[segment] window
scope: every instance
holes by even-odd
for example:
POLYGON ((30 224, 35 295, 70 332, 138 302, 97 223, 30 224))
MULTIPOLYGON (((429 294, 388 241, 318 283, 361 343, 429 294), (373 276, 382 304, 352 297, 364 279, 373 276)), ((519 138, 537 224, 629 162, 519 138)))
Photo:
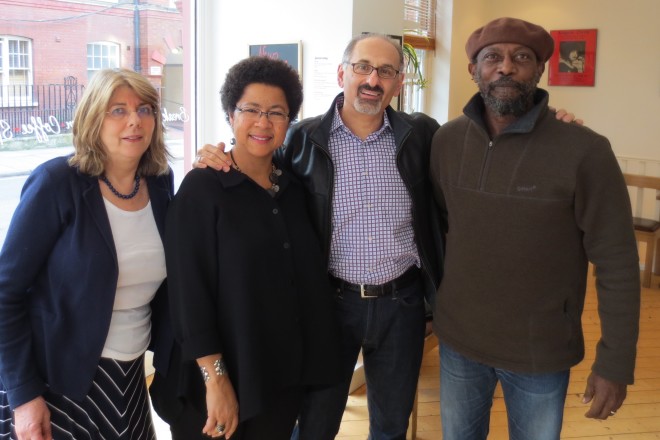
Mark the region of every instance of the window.
POLYGON ((95 71, 107 68, 116 68, 120 66, 119 61, 119 45, 115 43, 99 42, 87 44, 87 76, 89 80, 95 71))
POLYGON ((32 105, 32 92, 31 87, 33 83, 31 40, 24 38, 9 36, 0 36, 0 93, 2 106, 28 106, 32 105))
POLYGON ((424 90, 427 73, 425 66, 430 52, 434 50, 435 44, 435 0, 405 0, 404 7, 404 14, 405 28, 403 40, 406 47, 415 51, 417 63, 408 63, 401 95, 402 109, 407 112, 418 111, 423 111, 424 105, 424 90))
POLYGON ((0 36, 0 76, 3 86, 14 85, 30 85, 32 77, 31 44, 30 40, 22 38, 5 36, 0 36))
POLYGON ((414 48, 417 55, 419 73, 420 71, 423 76, 420 80, 420 75, 410 72, 411 66, 408 67, 401 92, 401 110, 405 112, 410 113, 417 111, 424 111, 424 94, 427 78, 426 64, 428 52, 427 50, 414 48))
POLYGON ((433 39, 435 34, 435 0, 405 0, 404 7, 404 18, 406 25, 406 34, 414 36, 419 36, 433 39))

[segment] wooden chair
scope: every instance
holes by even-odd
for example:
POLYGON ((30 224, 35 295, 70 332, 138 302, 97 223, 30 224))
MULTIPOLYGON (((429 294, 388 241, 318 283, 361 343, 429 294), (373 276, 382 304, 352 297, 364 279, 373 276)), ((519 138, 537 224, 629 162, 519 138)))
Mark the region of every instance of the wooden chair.
POLYGON ((644 242, 646 246, 644 261, 644 269, 642 277, 642 285, 647 288, 651 286, 652 273, 660 274, 660 216, 658 207, 660 198, 660 177, 645 176, 630 174, 624 174, 626 185, 631 188, 631 200, 633 207, 633 221, 637 242, 644 242))

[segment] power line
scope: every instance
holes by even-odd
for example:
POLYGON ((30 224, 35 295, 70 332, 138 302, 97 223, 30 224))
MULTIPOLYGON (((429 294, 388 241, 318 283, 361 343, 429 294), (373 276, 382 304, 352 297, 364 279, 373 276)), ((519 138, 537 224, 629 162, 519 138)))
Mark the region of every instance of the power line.
POLYGON ((67 21, 85 17, 98 14, 119 7, 128 3, 124 3, 122 4, 112 5, 99 10, 81 14, 74 16, 65 17, 54 19, 31 20, 23 19, 15 19, 17 18, 9 19, 4 19, 0 18, 0 21, 9 22, 39 23, 50 23, 67 21))

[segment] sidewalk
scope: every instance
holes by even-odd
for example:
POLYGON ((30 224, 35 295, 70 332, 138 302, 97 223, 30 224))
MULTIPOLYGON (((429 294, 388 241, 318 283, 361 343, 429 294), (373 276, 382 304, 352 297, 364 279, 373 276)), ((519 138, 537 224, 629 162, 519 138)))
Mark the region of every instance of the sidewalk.
MULTIPOLYGON (((73 146, 68 147, 50 148, 10 151, 0 151, 0 178, 8 177, 29 175, 38 165, 50 159, 60 156, 71 154, 73 151, 73 146)), ((182 139, 171 139, 167 141, 168 149, 173 156, 175 161, 183 160, 183 143, 182 139)))
POLYGON ((8 151, 0 151, 0 178, 27 175, 31 173, 38 165, 52 158, 59 156, 67 155, 73 152, 73 147, 62 147, 58 148, 47 148, 26 150, 8 151))

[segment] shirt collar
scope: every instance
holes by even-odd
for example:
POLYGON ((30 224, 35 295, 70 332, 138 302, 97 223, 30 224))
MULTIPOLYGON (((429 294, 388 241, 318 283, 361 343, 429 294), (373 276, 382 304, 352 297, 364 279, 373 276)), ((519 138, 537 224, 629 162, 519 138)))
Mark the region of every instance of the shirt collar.
MULTIPOLYGON (((239 171, 235 170, 234 168, 230 168, 229 172, 219 171, 208 168, 209 172, 214 172, 222 185, 226 188, 236 187, 250 180, 248 176, 239 171)), ((280 188, 276 196, 280 195, 288 187, 291 175, 284 170, 278 178, 278 184, 280 188)), ((275 163, 276 167, 282 171, 282 167, 277 163, 275 163)))
MULTIPOLYGON (((333 134, 338 130, 342 128, 346 130, 347 132, 352 133, 352 132, 344 123, 342 119, 340 114, 340 110, 344 104, 344 96, 342 93, 336 100, 336 105, 334 110, 334 114, 332 122, 330 129, 330 133, 333 134)), ((387 112, 383 112, 383 123, 381 127, 375 132, 369 135, 369 137, 376 135, 380 135, 386 129, 393 132, 389 119, 387 115, 387 112)))

